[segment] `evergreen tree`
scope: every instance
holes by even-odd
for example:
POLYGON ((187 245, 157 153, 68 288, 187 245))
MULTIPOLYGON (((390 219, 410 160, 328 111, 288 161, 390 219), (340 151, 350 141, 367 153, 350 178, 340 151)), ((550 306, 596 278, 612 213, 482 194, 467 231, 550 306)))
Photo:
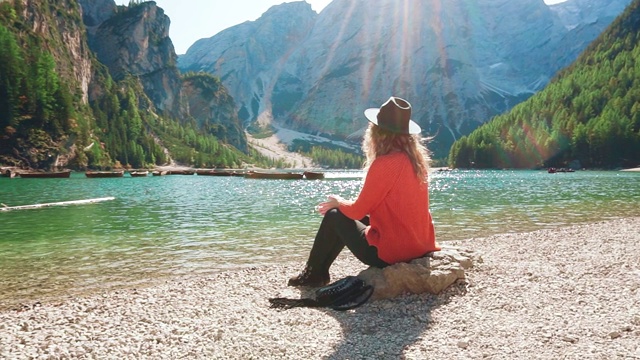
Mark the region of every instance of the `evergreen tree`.
POLYGON ((24 70, 21 50, 18 46, 14 37, 5 26, 0 25, 0 129, 3 133, 6 127, 12 125, 16 125, 15 121, 19 113, 20 97, 22 94, 21 83, 21 79, 24 75, 24 70))
POLYGON ((518 105, 506 114, 498 116, 453 144, 449 156, 449 166, 491 168, 499 167, 534 168, 545 166, 565 166, 577 159, 582 166, 606 168, 625 166, 637 166, 640 162, 640 69, 640 0, 634 0, 620 17, 596 40, 585 51, 573 64, 559 73, 544 90, 518 105))

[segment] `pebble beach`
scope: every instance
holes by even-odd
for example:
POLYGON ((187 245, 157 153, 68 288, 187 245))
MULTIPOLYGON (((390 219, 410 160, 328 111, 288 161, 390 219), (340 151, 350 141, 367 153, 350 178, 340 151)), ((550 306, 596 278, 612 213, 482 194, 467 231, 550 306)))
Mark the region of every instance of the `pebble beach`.
MULTIPOLYGON (((300 270, 303 264, 293 263, 222 272, 213 275, 175 278, 146 288, 113 290, 81 297, 70 297, 27 304, 0 312, 0 359, 586 359, 640 359, 640 216, 528 233, 506 234, 446 243, 473 251, 483 259, 466 272, 466 277, 439 295, 423 294, 371 301, 359 308, 343 312, 326 309, 300 308, 277 310, 269 308, 268 297, 304 297, 309 291, 286 287, 286 280, 300 270)), ((343 253, 331 269, 332 279, 357 274, 366 268, 347 253, 343 253)))

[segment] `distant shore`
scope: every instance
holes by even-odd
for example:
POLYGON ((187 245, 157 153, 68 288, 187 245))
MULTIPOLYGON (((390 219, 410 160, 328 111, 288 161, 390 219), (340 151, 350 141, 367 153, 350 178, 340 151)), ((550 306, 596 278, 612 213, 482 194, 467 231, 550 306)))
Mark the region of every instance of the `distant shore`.
MULTIPOLYGON (((307 308, 278 311, 269 308, 267 298, 276 296, 299 297, 300 291, 286 286, 286 279, 301 269, 301 263, 286 263, 276 266, 227 271, 213 275, 176 278, 150 288, 107 291, 101 294, 26 305, 19 309, 0 311, 0 358, 16 359, 41 358, 232 359, 370 359, 470 359, 639 358, 640 352, 640 216, 518 234, 506 234, 447 243, 473 250, 484 260, 468 271, 466 281, 437 296, 423 294, 370 302, 357 309, 346 312, 307 308)), ((330 272, 334 279, 357 273, 365 267, 348 254, 342 254, 330 272)))
MULTIPOLYGON (((180 170, 184 170, 195 169, 192 167, 181 165, 167 165, 165 166, 156 166, 153 170, 163 171, 180 170)), ((638 168, 631 168, 616 170, 609 170, 612 171, 636 172, 640 172, 640 167, 636 167, 638 168)), ((451 168, 445 167, 431 167, 430 170, 433 171, 444 171, 451 170, 451 168)), ((303 168, 305 167, 301 167, 299 168, 303 168)))

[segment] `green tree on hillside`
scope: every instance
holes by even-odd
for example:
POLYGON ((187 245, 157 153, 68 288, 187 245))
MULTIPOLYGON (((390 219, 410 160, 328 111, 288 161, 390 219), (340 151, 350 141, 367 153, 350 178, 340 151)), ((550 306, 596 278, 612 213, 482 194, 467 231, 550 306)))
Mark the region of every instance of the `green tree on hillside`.
POLYGON ((573 64, 559 73, 546 88, 509 112, 496 117, 467 136, 460 139, 453 144, 449 157, 449 166, 465 168, 534 168, 546 166, 565 166, 577 159, 582 166, 603 168, 633 166, 640 164, 640 46, 640 0, 635 0, 615 22, 596 40, 585 51, 573 64))
MULTIPOLYGON (((31 2, 27 8, 21 1, 0 1, 0 163, 26 167, 43 168, 52 166, 61 155, 72 162, 64 166, 75 168, 107 168, 120 165, 138 168, 165 164, 170 160, 186 165, 202 167, 239 167, 245 164, 272 167, 277 161, 265 157, 248 148, 242 127, 236 116, 233 100, 218 78, 205 74, 191 74, 183 77, 183 81, 192 81, 200 88, 203 102, 213 104, 211 117, 203 116, 203 125, 187 115, 184 119, 175 118, 154 107, 138 77, 130 75, 116 82, 111 76, 107 67, 92 56, 83 59, 91 62, 92 74, 88 94, 80 86, 74 72, 72 59, 76 56, 67 45, 65 34, 77 32, 82 35, 83 27, 78 2, 31 2), (48 25, 45 32, 34 31, 34 18, 48 25), (18 16, 27 13, 34 16, 18 16)), ((128 7, 120 5, 114 18, 127 16, 128 7)), ((138 7, 143 1, 131 0, 130 7, 138 7)))
POLYGON ((23 93, 21 80, 23 77, 24 68, 23 64, 22 53, 12 33, 5 27, 0 24, 0 130, 5 131, 6 126, 15 126, 14 122, 20 111, 20 97, 23 93))

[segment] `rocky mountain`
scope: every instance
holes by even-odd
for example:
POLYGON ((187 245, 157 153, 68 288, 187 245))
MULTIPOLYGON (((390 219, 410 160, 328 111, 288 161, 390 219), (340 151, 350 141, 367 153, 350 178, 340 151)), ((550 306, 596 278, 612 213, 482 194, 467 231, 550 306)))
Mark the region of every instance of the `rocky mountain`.
POLYGON ((569 30, 582 26, 591 25, 598 23, 604 28, 623 12, 626 7, 631 3, 631 0, 596 1, 594 0, 569 0, 558 4, 550 5, 550 9, 555 12, 565 26, 569 30))
POLYGON ((286 3, 272 8, 259 19, 230 28, 210 38, 197 41, 177 63, 182 70, 207 71, 220 77, 238 105, 240 117, 247 122, 267 123, 273 121, 290 128, 310 133, 346 138, 362 129, 366 124, 362 112, 364 108, 378 106, 392 94, 406 98, 413 104, 414 118, 425 130, 422 134, 436 136, 430 147, 439 156, 445 156, 454 140, 527 98, 545 86, 558 70, 571 63, 590 41, 596 37, 630 0, 569 0, 561 6, 548 7, 542 0, 489 0, 467 1, 409 0, 401 2, 390 0, 365 1, 361 0, 334 0, 319 14, 315 14, 305 2, 286 3))
POLYGON ((556 49, 550 56, 557 59, 559 67, 562 68, 571 64, 586 47, 600 34, 609 26, 614 19, 620 15, 631 2, 631 0, 614 0, 610 1, 594 0, 569 0, 562 3, 551 5, 550 8, 560 20, 567 30, 556 49))
POLYGON ((113 0, 80 0, 82 8, 87 10, 87 16, 83 17, 89 29, 89 44, 101 62, 108 67, 110 73, 115 80, 121 80, 127 76, 132 76, 140 81, 146 94, 158 110, 173 117, 186 120, 192 118, 199 126, 208 128, 213 134, 240 149, 246 151, 247 143, 242 126, 234 110, 235 105, 224 89, 224 96, 214 96, 217 90, 204 97, 199 92, 196 96, 197 102, 189 98, 194 92, 191 82, 184 82, 177 66, 177 56, 169 36, 170 18, 152 1, 133 6, 126 11, 111 13, 113 0), (219 124, 214 128, 210 124, 219 124))
MULTIPOLYGON (((96 54, 101 63, 107 66, 112 77, 117 81, 124 79, 128 75, 139 78, 146 93, 158 109, 166 112, 176 117, 185 113, 186 109, 180 109, 181 84, 180 73, 176 67, 177 57, 169 35, 170 18, 153 2, 147 2, 133 7, 127 11, 115 13, 98 24, 90 34, 89 45, 96 54)), ((91 7, 99 6, 101 1, 80 0, 84 10, 85 3, 91 3, 91 7)), ((112 3, 112 0, 103 3, 112 3)))
POLYGON ((0 163, 45 166, 66 163, 75 156, 76 144, 82 141, 82 134, 70 134, 72 128, 78 128, 83 122, 82 106, 73 107, 72 99, 81 104, 88 104, 91 85, 96 76, 96 68, 85 40, 84 27, 80 21, 81 11, 76 1, 62 0, 55 3, 43 5, 31 0, 10 2, 0 2, 0 119, 0 163))
POLYGON ((176 159, 186 165, 207 166, 239 166, 249 151, 245 134, 235 111, 235 103, 216 77, 182 75, 176 66, 177 58, 169 34, 170 20, 154 2, 132 1, 129 6, 116 6, 114 0, 64 0, 52 2, 29 0, 0 1, 0 95, 0 164, 31 168, 71 167, 76 168, 97 168, 123 165, 137 167, 159 165, 176 159))
POLYGON ((506 113, 495 117, 487 123, 455 142, 450 151, 449 166, 459 168, 560 168, 580 169, 584 168, 613 169, 637 167, 640 161, 640 69, 636 66, 640 61, 640 0, 634 0, 599 37, 598 35, 571 65, 560 71, 544 89, 506 113))
POLYGON ((95 69, 91 60, 91 53, 84 40, 84 27, 77 17, 82 12, 74 0, 63 0, 59 2, 58 7, 65 9, 65 12, 59 11, 56 17, 51 17, 49 13, 41 10, 33 1, 23 0, 19 15, 30 27, 32 32, 43 36, 46 40, 41 42, 41 47, 53 56, 58 72, 71 83, 74 88, 78 88, 81 97, 84 102, 88 101, 90 83, 93 81, 95 69))
MULTIPOLYGON (((288 57, 297 49, 303 46, 302 41, 306 39, 315 22, 317 15, 306 2, 293 2, 272 7, 256 21, 243 23, 221 32, 212 38, 198 40, 179 61, 183 71, 205 71, 219 76, 238 104, 240 118, 245 120, 269 122, 273 108, 271 104, 274 80, 280 77, 288 77, 284 65, 288 63, 288 57)), ((295 84, 281 85, 280 93, 298 92, 290 89, 295 84)), ((278 114, 278 103, 274 111, 278 114)))

